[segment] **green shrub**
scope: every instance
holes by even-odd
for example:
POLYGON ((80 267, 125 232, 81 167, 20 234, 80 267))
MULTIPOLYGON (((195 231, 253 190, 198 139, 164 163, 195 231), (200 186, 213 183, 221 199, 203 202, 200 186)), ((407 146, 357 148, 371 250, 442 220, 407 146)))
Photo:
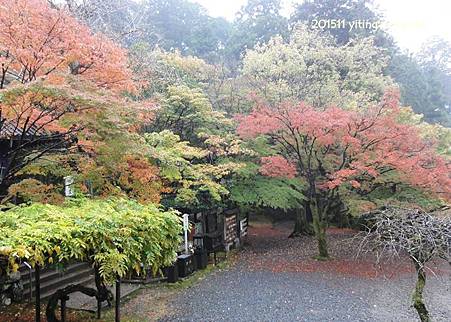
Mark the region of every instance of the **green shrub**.
POLYGON ((151 269, 154 274, 162 267, 172 264, 176 257, 176 251, 180 243, 181 222, 175 211, 162 211, 156 204, 142 205, 134 201, 122 199, 96 200, 85 199, 73 199, 60 206, 39 203, 19 206, 0 214, 0 256, 8 259, 8 267, 2 268, 11 271, 18 270, 20 261, 24 260, 34 265, 45 266, 58 263, 62 264, 72 259, 87 261, 98 267, 102 278, 107 282, 113 282, 117 276, 122 276, 129 270, 141 271, 143 266, 151 269))

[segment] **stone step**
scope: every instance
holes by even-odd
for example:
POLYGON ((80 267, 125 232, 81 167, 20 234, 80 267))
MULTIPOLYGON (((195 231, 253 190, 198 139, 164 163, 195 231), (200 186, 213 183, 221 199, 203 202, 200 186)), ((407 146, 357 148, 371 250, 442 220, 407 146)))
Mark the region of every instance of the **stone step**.
MULTIPOLYGON (((59 289, 67 286, 71 284, 83 284, 94 280, 94 270, 86 263, 75 263, 67 266, 64 270, 50 269, 46 269, 42 271, 40 280, 41 284, 41 299, 45 299, 59 289)), ((24 297, 25 299, 30 297, 30 279, 28 270, 21 270, 22 281, 24 288, 24 297)), ((35 291, 35 274, 33 269, 32 271, 32 297, 34 297, 35 291)))

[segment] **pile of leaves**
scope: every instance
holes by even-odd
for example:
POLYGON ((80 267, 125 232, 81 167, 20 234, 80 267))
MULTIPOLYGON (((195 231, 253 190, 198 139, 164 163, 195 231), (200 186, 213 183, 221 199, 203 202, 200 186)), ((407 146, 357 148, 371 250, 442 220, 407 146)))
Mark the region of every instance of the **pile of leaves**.
POLYGON ((154 204, 142 205, 134 201, 122 199, 97 200, 83 199, 74 199, 61 206, 38 203, 16 207, 4 212, 0 218, 0 256, 8 260, 8 267, 0 268, 4 272, 17 270, 21 260, 43 267, 54 264, 63 264, 70 260, 88 261, 98 268, 101 276, 105 282, 113 282, 117 276, 123 276, 128 270, 134 270, 139 273, 145 268, 151 269, 154 274, 162 267, 170 265, 176 259, 176 250, 180 242, 181 222, 175 211, 163 211, 154 204))

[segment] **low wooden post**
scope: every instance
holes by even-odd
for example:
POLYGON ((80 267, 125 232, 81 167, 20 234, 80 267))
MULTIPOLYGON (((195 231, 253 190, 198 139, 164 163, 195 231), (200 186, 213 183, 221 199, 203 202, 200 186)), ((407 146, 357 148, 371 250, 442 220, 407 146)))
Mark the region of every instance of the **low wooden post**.
POLYGON ((100 319, 101 317, 101 309, 102 303, 98 297, 97 298, 97 319, 100 319))
POLYGON ((69 300, 69 297, 67 296, 61 298, 61 322, 65 322, 66 320, 66 301, 69 300))
POLYGON ((41 320, 41 311, 40 292, 40 267, 37 263, 35 266, 35 320, 36 322, 40 322, 41 320))
POLYGON ((120 288, 121 286, 120 284, 121 282, 119 277, 116 281, 116 292, 115 311, 115 322, 120 322, 120 304, 121 292, 120 288))

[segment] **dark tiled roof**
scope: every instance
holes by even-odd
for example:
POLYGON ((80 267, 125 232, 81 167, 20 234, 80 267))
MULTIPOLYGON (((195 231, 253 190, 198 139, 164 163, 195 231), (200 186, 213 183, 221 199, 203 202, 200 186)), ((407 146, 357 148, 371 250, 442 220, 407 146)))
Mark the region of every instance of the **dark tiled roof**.
MULTIPOLYGON (((12 121, 4 121, 3 124, 0 124, 0 139, 8 139, 16 137, 20 137, 22 135, 23 129, 21 126, 16 126, 16 122, 12 121)), ((42 129, 37 128, 39 127, 35 125, 34 126, 28 127, 26 133, 26 137, 44 136, 49 134, 44 130, 41 128, 42 129)))

